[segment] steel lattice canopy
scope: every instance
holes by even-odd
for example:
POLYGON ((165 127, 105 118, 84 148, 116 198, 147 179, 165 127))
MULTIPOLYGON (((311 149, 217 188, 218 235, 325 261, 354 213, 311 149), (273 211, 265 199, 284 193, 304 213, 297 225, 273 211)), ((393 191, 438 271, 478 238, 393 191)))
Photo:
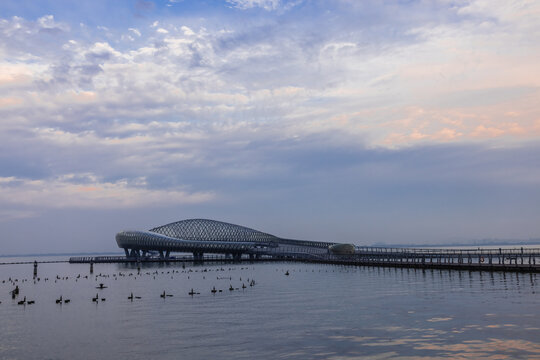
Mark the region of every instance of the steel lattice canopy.
POLYGON ((276 242, 279 238, 275 236, 242 226, 219 221, 204 219, 189 219, 168 224, 154 228, 148 231, 167 236, 173 238, 185 240, 200 241, 216 241, 239 242, 276 242))
POLYGON ((239 225, 214 220, 202 219, 188 219, 159 226, 147 231, 122 231, 116 235, 116 241, 119 247, 124 249, 127 256, 136 255, 141 251, 179 252, 208 253, 233 253, 240 254, 245 253, 256 254, 267 253, 286 255, 299 252, 312 253, 326 252, 330 246, 336 243, 307 241, 303 240, 286 239, 239 225))

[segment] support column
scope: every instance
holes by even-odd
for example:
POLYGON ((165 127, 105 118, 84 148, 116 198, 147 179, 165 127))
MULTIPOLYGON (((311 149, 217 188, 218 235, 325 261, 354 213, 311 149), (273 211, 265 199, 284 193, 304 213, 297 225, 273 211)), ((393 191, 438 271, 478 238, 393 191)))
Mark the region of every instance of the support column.
POLYGON ((135 249, 132 249, 130 253, 130 257, 134 258, 138 258, 140 257, 139 250, 135 249))

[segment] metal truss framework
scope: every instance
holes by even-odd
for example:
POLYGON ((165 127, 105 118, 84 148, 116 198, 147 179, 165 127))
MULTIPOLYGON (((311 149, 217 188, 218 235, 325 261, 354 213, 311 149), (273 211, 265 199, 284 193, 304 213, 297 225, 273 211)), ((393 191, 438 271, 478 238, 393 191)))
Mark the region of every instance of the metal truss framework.
POLYGON ((334 243, 305 241, 301 240, 283 239, 276 236, 238 225, 206 219, 189 219, 157 227, 147 231, 126 231, 116 234, 116 240, 119 247, 124 249, 127 257, 145 257, 149 251, 159 251, 161 258, 168 258, 171 252, 192 252, 195 259, 202 259, 204 253, 219 253, 228 254, 234 257, 239 257, 243 254, 254 256, 269 254, 275 255, 279 253, 285 256, 291 251, 291 246, 295 246, 295 252, 300 248, 307 254, 312 253, 314 249, 325 250, 334 243))
POLYGON ((239 242, 275 242, 279 239, 275 236, 242 226, 223 222, 205 219, 190 219, 172 223, 154 228, 148 231, 167 236, 173 238, 196 241, 216 241, 239 242))

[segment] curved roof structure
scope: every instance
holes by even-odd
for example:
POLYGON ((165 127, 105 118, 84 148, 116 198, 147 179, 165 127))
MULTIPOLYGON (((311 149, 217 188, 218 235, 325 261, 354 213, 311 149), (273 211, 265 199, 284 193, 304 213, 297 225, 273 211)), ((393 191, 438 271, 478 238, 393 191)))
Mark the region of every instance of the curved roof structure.
POLYGON ((262 254, 284 255, 299 254, 318 254, 328 252, 328 247, 336 243, 306 241, 302 240, 285 239, 263 232, 237 225, 219 221, 204 219, 188 219, 156 227, 148 231, 124 231, 117 234, 116 239, 118 246, 124 249, 127 256, 136 256, 140 252, 152 251, 169 252, 173 251, 178 252, 208 253, 262 254))
POLYGON ((242 226, 219 221, 204 219, 189 219, 172 223, 154 228, 148 231, 167 236, 173 238, 185 240, 200 241, 216 241, 239 242, 275 242, 279 239, 275 236, 242 226))

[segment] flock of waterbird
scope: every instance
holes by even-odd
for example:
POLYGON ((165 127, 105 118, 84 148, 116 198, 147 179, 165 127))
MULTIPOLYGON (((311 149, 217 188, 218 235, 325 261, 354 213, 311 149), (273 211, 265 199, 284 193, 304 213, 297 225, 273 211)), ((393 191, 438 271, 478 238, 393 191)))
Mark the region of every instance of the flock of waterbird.
MULTIPOLYGON (((157 275, 171 275, 171 279, 176 274, 184 273, 187 274, 187 279, 190 279, 190 274, 198 272, 203 273, 207 273, 212 271, 219 272, 223 272, 227 270, 222 267, 221 268, 211 269, 206 268, 202 269, 176 270, 161 271, 147 272, 142 273, 139 267, 137 273, 131 272, 127 274, 123 272, 108 274, 87 275, 83 276, 79 274, 75 277, 75 281, 82 279, 90 279, 94 276, 96 283, 98 280, 109 279, 116 280, 121 277, 133 277, 135 278, 145 276, 151 276, 155 280, 157 275)), ((16 300, 19 295, 21 290, 18 284, 28 283, 28 279, 18 279, 10 277, 8 280, 2 280, 3 284, 7 283, 16 287, 10 291, 12 299, 16 300)), ((229 292, 243 290, 256 285, 256 280, 247 278, 244 282, 240 276, 241 286, 235 287, 231 283, 228 289, 229 292)), ((17 305, 31 305, 35 303, 35 300, 28 300, 25 295, 23 300, 17 301, 17 305)), ((90 300, 95 303, 106 301, 106 297, 100 296, 99 292, 90 300)), ((64 304, 68 304, 72 301, 61 296, 55 300, 55 303, 60 305, 64 304)), ((57 274, 53 282, 70 280, 69 276, 62 277, 57 274)), ((141 296, 136 296, 131 292, 127 299, 131 301, 138 300, 142 298, 141 296)), ((214 285, 209 293, 215 294, 224 292, 224 289, 217 289, 214 285)), ((168 293, 164 290, 159 296, 164 299, 169 297, 173 297, 173 294, 168 293)), ((216 280, 228 280, 232 282, 232 276, 217 276, 216 280)), ((105 284, 100 282, 95 289, 102 290, 109 288, 105 284)), ((200 295, 201 293, 192 289, 187 293, 190 296, 200 295)), ((34 284, 43 280, 39 277, 35 276, 33 279, 34 284)), ((51 280, 48 278, 43 278, 44 283, 51 280)), ((228 271, 236 270, 236 268, 228 268, 228 271)), ((241 267, 240 270, 248 269, 248 267, 241 267)), ((202 279, 206 280, 206 275, 202 275, 202 279)), ((288 270, 285 273, 286 276, 290 275, 288 270)))
MULTIPOLYGON (((237 270, 237 268, 230 268, 226 269, 222 267, 218 268, 190 269, 185 270, 185 263, 181 271, 174 269, 165 271, 141 272, 141 267, 138 268, 136 273, 132 272, 127 273, 123 272, 109 274, 83 275, 79 274, 73 278, 76 282, 82 279, 90 279, 94 278, 95 281, 106 281, 111 279, 116 280, 123 277, 132 277, 135 279, 145 276, 150 276, 155 280, 158 275, 170 275, 172 280, 175 274, 186 274, 188 280, 193 273, 203 273, 202 280, 206 279, 207 273, 212 272, 221 272, 237 270)), ((20 279, 10 277, 8 280, 2 280, 2 284, 10 284, 16 287, 10 293, 13 300, 17 299, 21 291, 18 284, 28 283, 29 279, 20 279)), ((246 288, 256 286, 256 280, 247 278, 244 282, 240 276, 241 286, 234 287, 231 282, 228 290, 229 292, 248 289, 246 288)), ((95 296, 91 298, 91 302, 96 303, 107 301, 105 297, 100 296, 98 291, 95 296)), ((23 300, 17 301, 17 305, 30 305, 35 304, 35 300, 28 300, 25 295, 23 300)), ((57 305, 68 304, 72 301, 61 296, 55 300, 57 305)), ((66 281, 70 279, 69 275, 63 277, 57 275, 54 279, 54 283, 61 281, 66 281)), ((135 296, 132 291, 127 298, 129 301, 140 300, 142 296, 135 296)), ((169 297, 173 297, 173 294, 168 293, 164 290, 158 297, 165 299, 169 297)), ((233 281, 233 276, 217 276, 216 280, 226 280, 233 281)), ((224 289, 217 289, 214 285, 209 293, 215 294, 224 292, 224 289)), ((100 282, 95 288, 99 290, 103 290, 109 288, 104 283, 100 282)), ((191 296, 199 295, 202 293, 191 288, 187 295, 191 296)), ((42 281, 41 277, 34 276, 32 280, 35 285, 42 281)), ((282 271, 286 277, 290 275, 289 269, 276 269, 276 271, 282 271)), ((44 282, 52 281, 48 278, 43 278, 44 282)), ((240 270, 247 270, 249 267, 241 267, 240 270)))

